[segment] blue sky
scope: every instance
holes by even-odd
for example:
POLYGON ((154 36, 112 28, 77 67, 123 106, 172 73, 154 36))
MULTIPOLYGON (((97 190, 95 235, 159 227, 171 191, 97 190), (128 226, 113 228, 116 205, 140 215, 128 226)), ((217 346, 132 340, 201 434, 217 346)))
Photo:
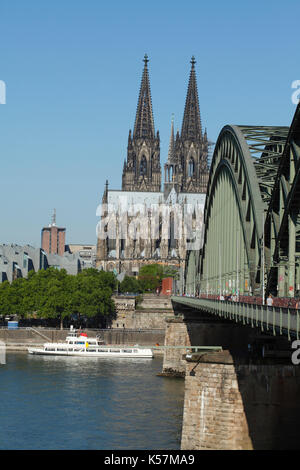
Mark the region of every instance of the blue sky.
POLYGON ((73 0, 0 0, 0 80, 5 81, 7 89, 6 105, 0 105, 0 160, 1 164, 0 243, 29 243, 39 247, 41 228, 49 223, 53 207, 57 212, 57 224, 67 227, 67 243, 96 243, 96 210, 107 178, 112 189, 120 189, 129 128, 133 127, 145 51, 148 55, 155 126, 160 131, 162 167, 167 157, 171 116, 175 114, 175 131, 181 126, 190 68, 190 57, 195 54, 201 117, 211 140, 215 142, 222 127, 229 124, 289 125, 296 109, 291 100, 293 80, 300 80, 300 63, 299 28, 300 4, 298 0, 229 1, 175 0, 129 1, 73 0))

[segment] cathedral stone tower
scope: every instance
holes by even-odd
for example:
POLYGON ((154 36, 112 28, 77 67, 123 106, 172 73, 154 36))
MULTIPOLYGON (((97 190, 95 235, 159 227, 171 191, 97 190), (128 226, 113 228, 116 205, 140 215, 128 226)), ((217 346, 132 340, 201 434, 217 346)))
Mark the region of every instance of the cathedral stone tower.
POLYGON ((139 95, 134 128, 133 136, 129 130, 127 153, 127 161, 124 162, 122 181, 122 191, 146 191, 159 192, 161 188, 160 144, 159 132, 155 135, 154 123, 148 69, 148 55, 144 56, 144 67, 139 95))
POLYGON ((202 134, 202 128, 197 87, 195 68, 196 59, 192 56, 191 63, 191 68, 187 94, 181 132, 180 136, 178 131, 174 141, 173 120, 172 123, 170 145, 169 150, 168 161, 165 167, 165 192, 169 192, 173 186, 177 192, 194 193, 205 193, 208 180, 209 171, 208 166, 208 142, 206 130, 202 134))

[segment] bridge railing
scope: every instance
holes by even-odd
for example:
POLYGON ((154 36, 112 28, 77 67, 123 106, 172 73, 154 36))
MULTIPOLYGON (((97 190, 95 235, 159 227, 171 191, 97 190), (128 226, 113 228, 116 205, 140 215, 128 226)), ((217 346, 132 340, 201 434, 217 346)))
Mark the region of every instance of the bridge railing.
POLYGON ((274 335, 278 334, 283 335, 287 335, 289 340, 292 336, 299 339, 300 335, 300 314, 299 309, 279 307, 271 307, 264 305, 260 305, 248 303, 228 301, 224 301, 213 299, 198 298, 181 296, 172 296, 171 299, 173 302, 216 315, 232 321, 238 322, 253 327, 257 327, 264 331, 270 331, 274 335))

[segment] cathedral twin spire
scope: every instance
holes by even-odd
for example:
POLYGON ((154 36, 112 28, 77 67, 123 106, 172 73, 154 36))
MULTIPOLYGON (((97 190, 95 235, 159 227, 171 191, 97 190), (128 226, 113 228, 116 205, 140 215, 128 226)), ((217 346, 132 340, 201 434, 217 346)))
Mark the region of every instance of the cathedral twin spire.
POLYGON ((198 139, 202 137, 202 130, 200 112, 195 69, 195 63, 196 63, 194 55, 191 60, 191 68, 189 81, 184 112, 183 123, 182 121, 181 139, 192 140, 198 139))
POLYGON ((122 191, 148 191, 159 192, 161 187, 160 147, 160 143, 159 132, 155 133, 149 77, 148 68, 148 57, 145 53, 144 60, 144 66, 139 95, 133 134, 129 131, 127 154, 127 161, 124 162, 122 181, 122 191))
MULTIPOLYGON (((159 132, 155 137, 155 132, 148 67, 149 57, 145 54, 144 59, 144 65, 136 113, 133 135, 129 132, 127 155, 127 160, 124 164, 122 183, 122 189, 129 191, 161 191, 160 147, 159 132)), ((167 164, 169 176, 165 180, 165 184, 170 178, 170 167, 172 171, 172 181, 175 174, 179 175, 180 183, 176 185, 179 192, 205 192, 206 188, 203 178, 199 175, 200 168, 205 170, 207 166, 207 149, 205 145, 205 135, 203 138, 198 95, 194 56, 191 60, 191 68, 185 106, 181 132, 181 137, 177 132, 176 142, 174 138, 174 120, 172 116, 171 134, 167 164), (192 144, 193 156, 187 148, 186 143, 192 144)))
POLYGON ((164 189, 165 197, 173 187, 177 192, 205 193, 208 180, 208 143, 206 131, 202 135, 202 129, 195 66, 196 61, 193 55, 191 62, 191 68, 185 105, 181 131, 181 136, 177 130, 176 139, 174 143, 174 118, 172 117, 170 142, 169 149, 168 160, 165 166, 165 187, 164 189))
POLYGON ((138 101, 136 116, 133 135, 134 138, 144 138, 153 139, 155 135, 154 124, 151 95, 149 78, 148 69, 147 65, 149 61, 147 54, 145 54, 144 59, 144 67, 138 101))

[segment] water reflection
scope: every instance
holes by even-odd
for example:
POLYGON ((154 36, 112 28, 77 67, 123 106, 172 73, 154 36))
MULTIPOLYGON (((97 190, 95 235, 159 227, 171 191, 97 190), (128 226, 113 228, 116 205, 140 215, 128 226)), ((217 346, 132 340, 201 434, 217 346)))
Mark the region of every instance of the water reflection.
POLYGON ((0 449, 179 449, 182 419, 184 380, 156 377, 163 367, 161 358, 147 359, 115 359, 31 356, 24 354, 8 354, 7 365, 0 369, 1 386, 0 391, 0 449))

